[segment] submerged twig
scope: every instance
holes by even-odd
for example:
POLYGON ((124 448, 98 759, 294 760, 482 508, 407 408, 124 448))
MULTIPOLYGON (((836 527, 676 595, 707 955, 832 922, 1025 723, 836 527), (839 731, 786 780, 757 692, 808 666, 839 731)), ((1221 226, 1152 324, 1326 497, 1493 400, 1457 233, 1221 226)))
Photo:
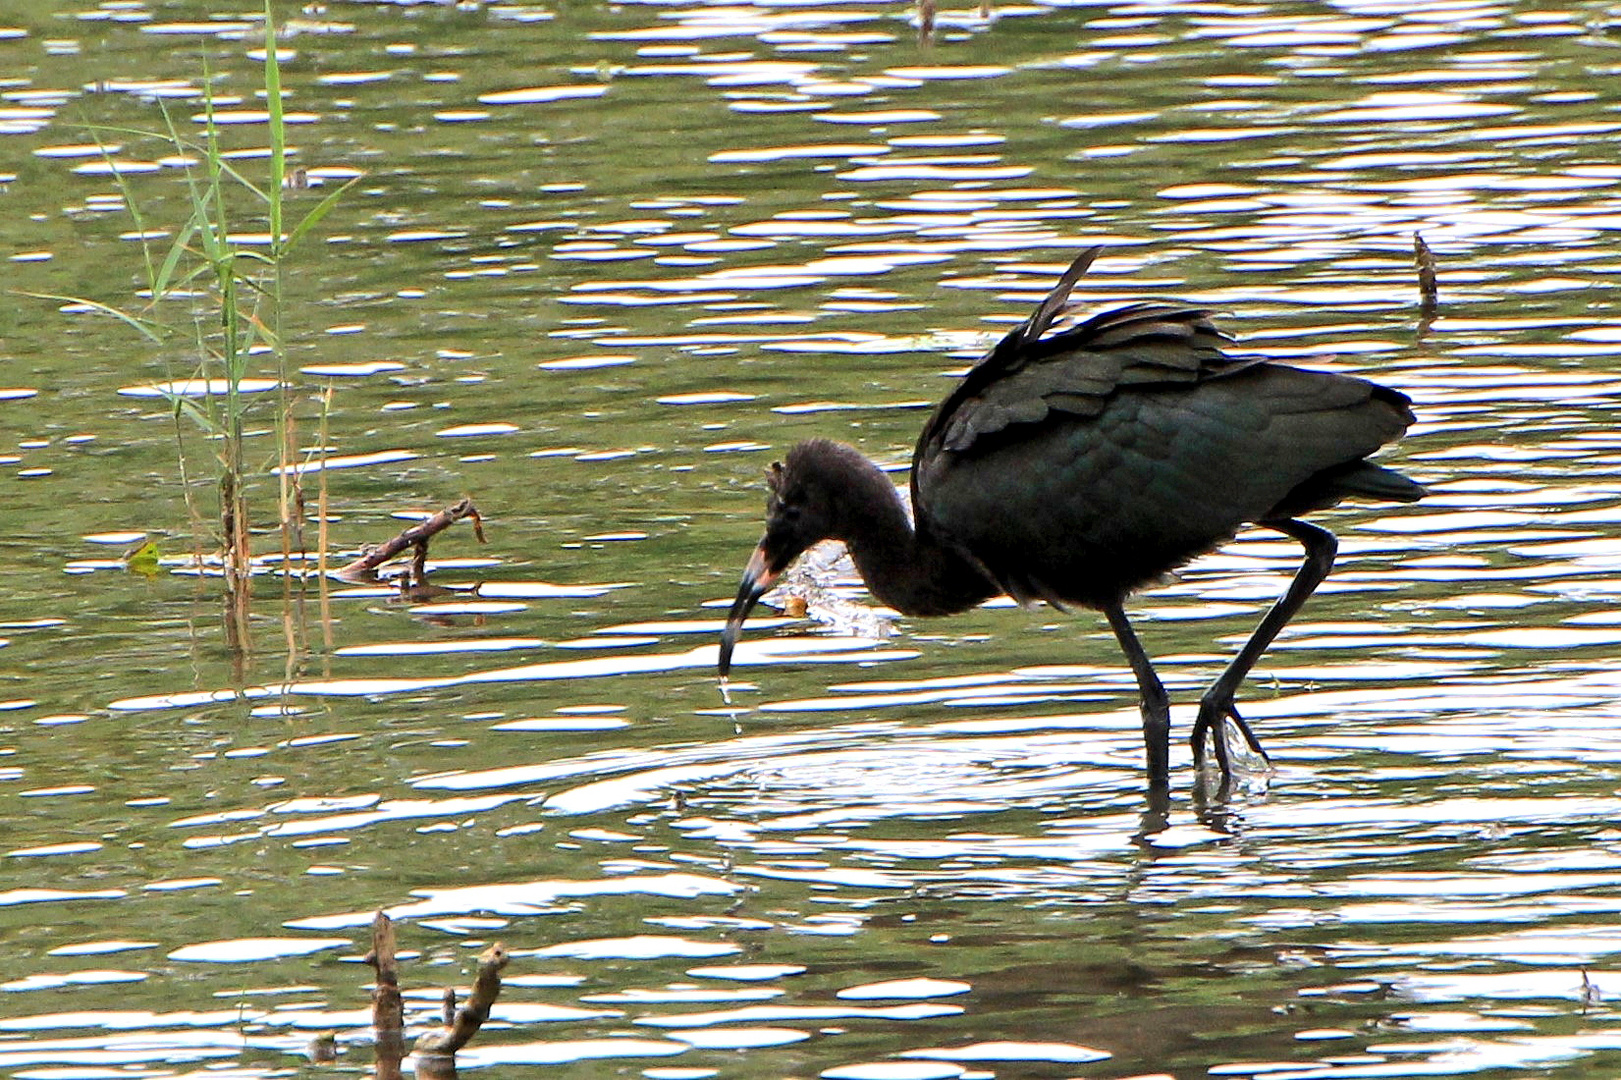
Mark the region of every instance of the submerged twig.
POLYGON ((399 1080, 405 1048, 403 1003, 399 988, 392 920, 380 910, 374 918, 372 929, 372 946, 364 961, 375 970, 375 981, 372 993, 374 1038, 377 1080, 399 1080))
POLYGON ((454 991, 446 990, 446 1028, 441 1032, 425 1034, 417 1040, 416 1048, 419 1053, 453 1054, 467 1044, 485 1022, 501 988, 500 972, 508 963, 509 957, 503 945, 497 941, 480 955, 478 971, 468 1001, 459 1008, 455 1007, 454 991))
MULTIPOLYGON (((469 1043, 487 1019, 501 989, 500 971, 507 965, 510 956, 499 941, 481 953, 479 967, 467 1003, 458 1009, 454 990, 445 990, 444 1029, 420 1036, 416 1043, 416 1075, 423 1080, 451 1080, 456 1076, 455 1053, 469 1043)), ((373 921, 373 944, 364 961, 376 971, 372 998, 377 1080, 402 1080, 401 1063, 406 1054, 403 1003, 399 987, 393 923, 386 913, 379 911, 373 921)))
POLYGON ((311 1061, 316 1064, 325 1065, 336 1063, 338 1056, 338 1049, 336 1033, 331 1031, 326 1031, 316 1034, 308 1043, 306 1049, 311 1061))
POLYGON ((481 544, 486 542, 482 527, 482 519, 470 498, 464 498, 457 503, 438 512, 405 530, 390 540, 336 571, 336 576, 348 580, 363 580, 373 576, 375 569, 408 548, 414 548, 410 579, 417 584, 423 584, 428 540, 464 517, 472 519, 476 540, 481 544))
POLYGON ((1420 291, 1420 320, 1421 334, 1436 317, 1438 309, 1438 295, 1435 256, 1420 233, 1414 232, 1414 252, 1420 291))

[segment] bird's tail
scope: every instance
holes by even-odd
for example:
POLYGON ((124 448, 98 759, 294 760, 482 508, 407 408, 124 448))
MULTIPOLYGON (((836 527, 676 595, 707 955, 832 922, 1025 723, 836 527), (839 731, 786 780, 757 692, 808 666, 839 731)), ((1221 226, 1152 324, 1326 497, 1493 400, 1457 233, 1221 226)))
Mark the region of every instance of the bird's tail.
POLYGON ((1365 461, 1361 461, 1344 473, 1335 477, 1335 482, 1348 496, 1376 501, 1409 503, 1418 501, 1427 493, 1424 487, 1396 471, 1365 461))
POLYGON ((1265 519, 1291 518, 1334 506, 1348 498, 1378 502, 1415 502, 1426 494, 1425 488, 1396 471, 1376 465, 1363 458, 1315 474, 1297 486, 1265 515, 1265 519))

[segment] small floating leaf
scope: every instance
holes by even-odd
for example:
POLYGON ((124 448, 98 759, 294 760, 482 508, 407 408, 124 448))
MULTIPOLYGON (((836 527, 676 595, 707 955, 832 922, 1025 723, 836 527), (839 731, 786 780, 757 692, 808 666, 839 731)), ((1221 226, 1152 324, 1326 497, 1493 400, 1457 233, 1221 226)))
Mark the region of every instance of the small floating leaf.
POLYGON ((159 572, 160 549, 156 542, 148 539, 126 554, 123 558, 124 566, 128 571, 150 577, 156 576, 159 572))

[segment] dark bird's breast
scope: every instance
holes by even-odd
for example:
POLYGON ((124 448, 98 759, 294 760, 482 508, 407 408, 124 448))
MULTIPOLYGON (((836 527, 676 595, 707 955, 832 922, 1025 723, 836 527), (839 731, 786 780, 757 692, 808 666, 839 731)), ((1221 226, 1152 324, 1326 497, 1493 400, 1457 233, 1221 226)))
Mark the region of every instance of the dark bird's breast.
POLYGON ((1109 605, 1231 537, 1246 523, 1279 518, 1334 504, 1345 497, 1411 498, 1400 485, 1417 486, 1362 459, 1399 436, 1412 419, 1405 397, 1359 378, 1255 361, 1203 373, 1193 381, 1116 385, 1102 395, 1091 415, 1057 409, 1037 410, 949 449, 941 443, 922 449, 915 463, 920 523, 980 564, 994 581, 1016 598, 1095 606, 1109 605))

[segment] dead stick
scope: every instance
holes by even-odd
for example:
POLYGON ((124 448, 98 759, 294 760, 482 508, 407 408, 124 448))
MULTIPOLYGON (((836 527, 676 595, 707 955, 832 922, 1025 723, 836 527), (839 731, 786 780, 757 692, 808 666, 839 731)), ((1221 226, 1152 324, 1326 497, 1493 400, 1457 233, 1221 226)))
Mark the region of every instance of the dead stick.
MULTIPOLYGON (((417 1040, 416 1051, 420 1054, 452 1055, 470 1041, 485 1021, 501 989, 500 972, 508 962, 508 955, 501 943, 495 943, 481 955, 479 969, 467 1002, 454 1012, 454 1018, 442 1032, 425 1034, 417 1040)), ((447 996, 447 1014, 454 999, 447 996)))
POLYGON ((485 542, 479 513, 469 497, 408 528, 382 545, 338 570, 336 575, 343 578, 361 577, 413 545, 424 550, 428 539, 464 517, 469 517, 473 520, 476 540, 481 544, 485 542))
POLYGON ((425 539, 415 543, 411 562, 409 577, 412 583, 419 586, 426 585, 426 564, 428 552, 428 545, 425 539))
POLYGON ((380 910, 373 919, 372 946, 364 961, 375 970, 375 983, 373 991, 373 1018, 377 1073, 379 1080, 399 1080, 401 1072, 400 1064, 405 1054, 404 1019, 395 954, 395 938, 391 919, 380 910))
POLYGON ((1421 316, 1426 319, 1432 319, 1437 312, 1438 296, 1435 256, 1420 234, 1414 232, 1414 251, 1418 274, 1421 299, 1421 316))

